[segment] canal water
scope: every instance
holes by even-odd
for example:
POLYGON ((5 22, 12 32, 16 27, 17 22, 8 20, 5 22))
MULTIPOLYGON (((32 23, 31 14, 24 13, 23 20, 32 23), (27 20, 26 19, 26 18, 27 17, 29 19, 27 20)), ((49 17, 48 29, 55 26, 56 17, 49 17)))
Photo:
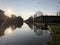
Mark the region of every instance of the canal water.
POLYGON ((43 28, 43 30, 33 25, 29 25, 25 23, 22 23, 24 24, 19 27, 11 26, 8 27, 8 26, 4 28, 3 26, 0 30, 0 45, 47 45, 47 42, 50 36, 50 31, 48 30, 44 30, 43 28), (4 31, 1 31, 2 30, 4 31))

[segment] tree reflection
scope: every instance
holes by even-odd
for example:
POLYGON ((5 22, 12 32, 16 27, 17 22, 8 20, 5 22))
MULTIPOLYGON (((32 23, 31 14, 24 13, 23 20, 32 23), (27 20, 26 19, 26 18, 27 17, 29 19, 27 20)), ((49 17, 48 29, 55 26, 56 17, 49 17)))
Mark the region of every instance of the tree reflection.
POLYGON ((26 20, 25 22, 29 27, 29 28, 33 29, 33 24, 28 21, 28 23, 26 20))
POLYGON ((34 31, 38 36, 43 35, 43 30, 36 28, 36 26, 34 26, 34 31))
POLYGON ((21 16, 16 17, 15 15, 11 15, 13 16, 10 18, 5 15, 3 10, 0 10, 0 36, 3 36, 4 34, 5 29, 10 28, 8 27, 12 27, 12 29, 20 28, 23 24, 23 20, 21 16))
POLYGON ((43 26, 34 24, 29 22, 25 22, 35 33, 39 36, 43 35, 44 34, 44 30, 47 31, 48 30, 47 25, 43 26))
POLYGON ((0 24, 0 36, 3 36, 4 34, 4 32, 7 28, 12 27, 13 30, 17 28, 18 28, 22 27, 23 23, 19 24, 20 25, 17 24, 13 25, 15 24, 9 25, 3 25, 2 28, 0 24))

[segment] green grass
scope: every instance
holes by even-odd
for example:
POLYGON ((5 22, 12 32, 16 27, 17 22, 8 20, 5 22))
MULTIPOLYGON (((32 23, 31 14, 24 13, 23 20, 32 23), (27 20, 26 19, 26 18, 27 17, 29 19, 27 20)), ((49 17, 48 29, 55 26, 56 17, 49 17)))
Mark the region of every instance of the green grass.
POLYGON ((53 31, 53 32, 60 33, 60 24, 55 24, 57 25, 50 25, 48 26, 52 29, 49 29, 53 31))
POLYGON ((50 41, 49 42, 53 45, 60 45, 60 24, 55 24, 57 25, 48 25, 48 27, 53 33, 50 41))

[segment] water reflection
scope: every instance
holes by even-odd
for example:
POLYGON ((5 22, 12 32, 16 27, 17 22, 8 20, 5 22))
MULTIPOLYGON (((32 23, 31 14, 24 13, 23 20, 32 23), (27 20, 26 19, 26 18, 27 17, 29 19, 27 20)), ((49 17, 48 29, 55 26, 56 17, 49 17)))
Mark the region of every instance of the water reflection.
POLYGON ((8 35, 13 33, 14 29, 11 28, 13 27, 10 27, 5 30, 5 34, 9 34, 8 35))
POLYGON ((3 38, 2 40, 1 38, 2 42, 2 44, 0 40, 0 42, 1 44, 6 45, 46 45, 46 43, 50 34, 50 33, 47 28, 42 27, 45 29, 43 29, 39 27, 41 26, 32 24, 28 23, 30 24, 22 23, 20 25, 16 24, 15 26, 15 24, 9 25, 5 25, 1 27, 0 25, 0 37, 3 38), (23 25, 23 26, 22 27, 22 25, 23 25), (46 29, 47 29, 47 30, 46 31, 46 29), (10 34, 11 34, 11 35, 10 36, 10 34), (1 36, 2 36, 3 37, 1 37, 1 36))
POLYGON ((27 22, 26 23, 35 33, 36 34, 39 36, 44 35, 42 34, 46 33, 47 35, 48 29, 46 24, 43 28, 41 25, 37 25, 27 22), (45 31, 46 31, 47 32, 45 32, 45 31))
POLYGON ((11 33, 14 29, 22 27, 23 23, 18 24, 20 25, 16 24, 9 24, 5 25, 7 24, 2 25, 4 26, 0 25, 0 36, 3 36, 4 35, 4 31, 7 30, 5 33, 11 33))

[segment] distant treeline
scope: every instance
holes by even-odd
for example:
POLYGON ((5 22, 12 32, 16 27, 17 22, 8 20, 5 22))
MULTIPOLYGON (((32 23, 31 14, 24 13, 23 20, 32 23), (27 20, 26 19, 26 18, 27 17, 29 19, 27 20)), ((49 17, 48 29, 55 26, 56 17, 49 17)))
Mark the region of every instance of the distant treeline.
POLYGON ((33 15, 35 16, 31 16, 26 20, 25 21, 25 22, 36 23, 40 23, 51 24, 56 23, 60 23, 60 12, 59 12, 55 15, 49 15, 51 16, 45 15, 41 12, 40 11, 35 14, 33 15))
POLYGON ((13 16, 10 18, 3 13, 6 13, 2 10, 0 10, 0 25, 5 24, 16 24, 14 25, 18 24, 18 25, 24 22, 23 21, 23 20, 21 16, 16 17, 15 15, 11 15, 13 16))

